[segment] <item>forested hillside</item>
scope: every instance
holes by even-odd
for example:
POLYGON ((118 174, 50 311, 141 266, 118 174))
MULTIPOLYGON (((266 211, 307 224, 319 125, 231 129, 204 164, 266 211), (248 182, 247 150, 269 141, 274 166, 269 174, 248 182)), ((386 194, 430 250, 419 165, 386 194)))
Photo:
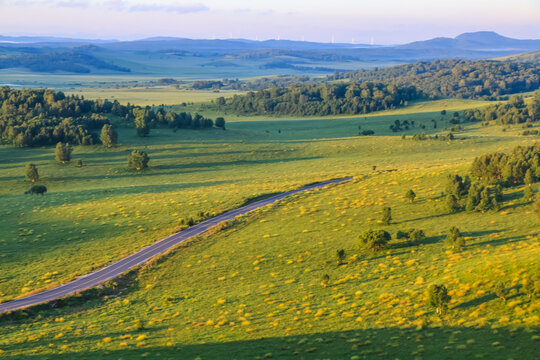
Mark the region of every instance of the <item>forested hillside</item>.
POLYGON ((12 55, 8 56, 0 57, 0 69, 9 68, 26 68, 32 71, 39 72, 55 72, 57 71, 79 73, 90 73, 92 68, 120 72, 130 72, 130 69, 123 67, 102 60, 92 55, 78 52, 51 52, 53 53, 12 55))
POLYGON ((19 147, 47 145, 59 142, 67 142, 72 144, 91 145, 99 142, 98 137, 95 132, 110 122, 110 117, 115 117, 120 120, 136 127, 139 136, 147 136, 152 126, 167 125, 173 128, 200 128, 213 126, 213 120, 205 118, 198 114, 166 112, 162 107, 155 111, 151 108, 129 105, 122 105, 117 101, 111 102, 107 100, 89 100, 73 95, 67 96, 62 92, 41 89, 35 90, 15 90, 8 87, 0 87, 0 138, 5 142, 10 142, 19 147))
POLYGON ((507 62, 483 60, 473 61, 452 59, 450 60, 438 60, 431 62, 418 62, 385 68, 368 70, 360 70, 352 72, 337 73, 329 77, 330 80, 339 80, 344 79, 356 82, 373 81, 378 81, 400 85, 415 86, 426 94, 432 97, 450 97, 484 99, 494 100, 499 99, 505 95, 522 92, 533 91, 540 87, 540 64, 530 63, 507 62))
POLYGON ((308 116, 317 116, 347 114, 360 114, 389 109, 401 106, 406 106, 408 102, 419 98, 422 94, 413 86, 407 86, 385 85, 380 83, 364 82, 365 83, 306 85, 285 87, 279 87, 249 93, 245 95, 237 95, 230 99, 220 98, 215 101, 221 110, 230 110, 244 114, 265 114, 270 113, 278 115, 285 114, 308 116))
POLYGON ((521 124, 525 123, 529 124, 540 121, 540 91, 537 91, 528 104, 519 96, 512 96, 508 102, 492 105, 482 109, 468 110, 464 110, 464 117, 466 121, 495 121, 499 124, 521 124))

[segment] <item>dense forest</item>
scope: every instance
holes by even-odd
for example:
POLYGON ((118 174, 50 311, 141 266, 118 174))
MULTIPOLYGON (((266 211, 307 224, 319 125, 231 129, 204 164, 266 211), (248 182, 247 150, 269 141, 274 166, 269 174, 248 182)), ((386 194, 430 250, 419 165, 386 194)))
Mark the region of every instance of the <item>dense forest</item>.
POLYGON ((275 75, 277 76, 265 77, 261 77, 250 79, 245 79, 241 80, 237 79, 209 80, 197 80, 192 83, 191 88, 199 90, 206 90, 210 89, 215 90, 230 90, 253 91, 262 90, 277 87, 284 87, 301 84, 306 85, 314 85, 322 83, 322 78, 315 78, 305 75, 301 76, 293 75, 275 75))
POLYGON ((21 55, 15 55, 0 57, 0 69, 7 68, 26 68, 32 71, 39 72, 51 72, 58 71, 80 73, 90 73, 92 68, 122 72, 130 72, 130 69, 107 62, 90 55, 78 52, 64 52, 62 53, 23 54, 21 55))
POLYGON ((471 169, 472 175, 481 180, 493 183, 496 182, 501 182, 507 185, 530 183, 534 182, 540 178, 540 142, 530 146, 519 146, 513 149, 509 154, 497 153, 486 154, 476 158, 473 162, 471 169))
POLYGON ((504 95, 522 92, 533 91, 540 87, 540 64, 496 61, 485 60, 473 61, 452 59, 450 60, 438 60, 431 62, 418 62, 385 68, 350 72, 338 73, 328 77, 329 80, 340 80, 344 79, 356 82, 373 81, 379 81, 392 84, 414 86, 431 97, 449 97, 487 99, 491 100, 502 99, 504 95))
POLYGON ((531 123, 540 121, 540 91, 537 91, 527 104, 521 96, 512 95, 508 102, 492 105, 481 109, 469 110, 465 110, 463 114, 465 121, 495 121, 499 124, 518 124, 531 123))
POLYGON ((365 82, 361 84, 354 83, 342 84, 304 85, 285 87, 277 87, 241 95, 237 95, 228 99, 221 97, 216 100, 218 108, 244 114, 256 114, 297 115, 308 116, 312 115, 321 116, 328 115, 368 113, 374 111, 390 109, 400 106, 406 106, 409 101, 417 99, 422 95, 414 86, 404 86, 386 85, 379 83, 365 82))
POLYGON ((111 102, 107 100, 88 100, 74 95, 68 96, 61 92, 40 89, 34 90, 15 90, 8 87, 0 87, 0 137, 3 142, 10 142, 19 147, 49 145, 64 142, 73 144, 88 145, 99 143, 97 132, 105 125, 110 123, 110 118, 114 118, 129 125, 135 125, 140 136, 148 136, 149 128, 164 125, 174 128, 198 128, 211 127, 215 124, 211 119, 207 119, 198 114, 166 112, 162 107, 155 110, 149 107, 142 107, 130 105, 121 105, 117 101, 111 102))

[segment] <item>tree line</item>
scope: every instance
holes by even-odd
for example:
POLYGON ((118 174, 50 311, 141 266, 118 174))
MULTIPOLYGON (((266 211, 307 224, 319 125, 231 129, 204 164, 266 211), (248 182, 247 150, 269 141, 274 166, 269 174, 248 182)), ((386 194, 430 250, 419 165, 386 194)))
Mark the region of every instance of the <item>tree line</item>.
POLYGON ((496 61, 492 60, 480 60, 474 61, 455 59, 418 62, 379 69, 361 70, 349 72, 335 73, 329 76, 328 80, 348 80, 356 82, 377 81, 391 84, 413 86, 433 98, 442 97, 473 98, 479 99, 494 100, 504 99, 505 95, 536 90, 540 87, 540 64, 496 61))
POLYGON ((32 89, 18 90, 7 87, 0 87, 0 137, 3 142, 8 142, 20 147, 50 145, 62 142, 77 145, 92 145, 100 142, 97 132, 110 123, 109 117, 113 116, 129 125, 135 125, 137 132, 140 136, 147 136, 152 127, 167 126, 175 129, 184 128, 207 128, 215 126, 225 129, 225 122, 223 118, 216 119, 216 124, 212 119, 204 118, 201 114, 177 113, 160 108, 142 107, 129 104, 123 106, 116 100, 112 102, 107 100, 88 100, 76 95, 66 95, 62 92, 40 89, 32 89))
POLYGON ((528 123, 528 124, 540 121, 540 91, 537 91, 527 105, 522 96, 512 95, 509 101, 504 103, 491 105, 482 109, 471 109, 465 110, 463 114, 465 121, 486 121, 486 122, 494 120, 499 124, 519 124, 528 123))
POLYGON ((300 85, 285 87, 278 87, 245 94, 226 99, 221 97, 214 101, 221 110, 229 110, 243 114, 259 114, 294 115, 307 116, 314 115, 319 116, 345 114, 359 114, 405 106, 411 101, 421 97, 421 93, 413 86, 406 86, 386 85, 381 83, 366 82, 362 83, 305 85, 300 85))

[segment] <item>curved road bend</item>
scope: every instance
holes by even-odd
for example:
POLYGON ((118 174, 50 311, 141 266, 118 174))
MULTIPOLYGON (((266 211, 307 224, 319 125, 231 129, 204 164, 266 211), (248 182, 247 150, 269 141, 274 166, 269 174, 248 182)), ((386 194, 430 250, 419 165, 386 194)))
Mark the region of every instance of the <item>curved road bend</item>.
POLYGON ((330 184, 339 183, 352 179, 352 177, 346 177, 313 184, 298 189, 283 193, 231 210, 213 218, 204 221, 152 244, 129 256, 115 262, 101 269, 78 278, 70 282, 52 289, 48 290, 8 302, 0 304, 0 313, 17 310, 58 299, 62 298, 93 287, 117 277, 131 269, 140 265, 146 262, 155 256, 163 253, 172 247, 206 231, 211 227, 221 222, 229 220, 275 202, 293 194, 317 188, 320 188, 330 184))

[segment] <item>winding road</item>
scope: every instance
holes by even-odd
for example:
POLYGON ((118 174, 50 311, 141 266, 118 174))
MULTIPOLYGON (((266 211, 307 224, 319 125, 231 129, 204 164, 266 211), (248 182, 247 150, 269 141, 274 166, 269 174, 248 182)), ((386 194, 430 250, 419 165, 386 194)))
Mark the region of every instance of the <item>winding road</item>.
POLYGON ((221 222, 229 220, 270 204, 294 194, 326 186, 326 185, 344 182, 353 178, 351 177, 346 177, 313 184, 261 200, 224 213, 213 218, 204 221, 154 243, 129 256, 115 262, 103 268, 96 271, 80 277, 70 282, 54 288, 22 298, 0 304, 0 313, 13 311, 48 302, 68 296, 94 287, 105 282, 116 278, 127 271, 145 263, 157 255, 164 253, 169 249, 193 237, 202 233, 221 222))

